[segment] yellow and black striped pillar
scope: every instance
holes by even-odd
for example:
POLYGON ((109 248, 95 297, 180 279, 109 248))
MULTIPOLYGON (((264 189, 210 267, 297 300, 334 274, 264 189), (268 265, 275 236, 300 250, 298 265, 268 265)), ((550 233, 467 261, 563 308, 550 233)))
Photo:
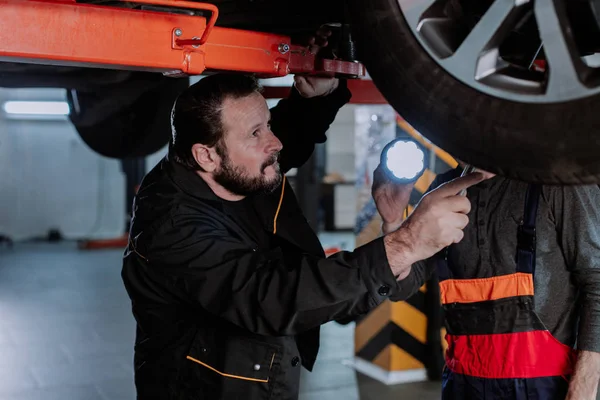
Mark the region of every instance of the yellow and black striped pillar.
MULTIPOLYGON (((444 337, 445 333, 441 326, 441 312, 438 282, 435 278, 421 287, 418 293, 403 302, 394 302, 386 301, 370 313, 356 322, 355 335, 355 366, 360 371, 387 384, 430 379, 439 379, 443 362, 442 352, 446 349, 444 337)), ((410 136, 427 150, 429 155, 428 166, 423 175, 417 182, 410 201, 409 209, 410 213, 434 180, 437 175, 457 166, 457 162, 449 155, 432 144, 401 118, 397 117, 396 136, 410 136)), ((357 247, 381 235, 381 220, 376 210, 363 204, 359 204, 359 214, 357 224, 357 247)))

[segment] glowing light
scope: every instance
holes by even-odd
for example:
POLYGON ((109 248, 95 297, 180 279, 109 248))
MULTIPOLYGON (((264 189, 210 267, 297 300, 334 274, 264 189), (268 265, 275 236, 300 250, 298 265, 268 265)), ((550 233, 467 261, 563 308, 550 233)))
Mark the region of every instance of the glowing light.
POLYGON ((386 148, 383 163, 396 179, 401 180, 413 180, 419 176, 424 169, 425 163, 425 155, 422 149, 418 147, 416 143, 412 141, 403 140, 399 140, 386 148))
POLYGON ((68 102, 56 101, 8 101, 3 104, 3 109, 7 114, 22 115, 68 115, 70 112, 70 108, 68 102))

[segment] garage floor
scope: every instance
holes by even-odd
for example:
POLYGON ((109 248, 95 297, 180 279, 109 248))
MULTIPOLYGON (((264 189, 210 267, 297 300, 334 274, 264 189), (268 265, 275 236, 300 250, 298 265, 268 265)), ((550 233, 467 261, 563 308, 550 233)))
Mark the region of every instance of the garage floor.
MULTIPOLYGON (((0 244, 0 400, 135 400, 131 363, 134 334, 134 322, 130 312, 130 304, 121 282, 120 274, 122 250, 80 252, 73 243, 29 243, 16 245, 12 250, 0 244)), ((392 399, 417 400, 439 399, 439 383, 432 382, 387 386, 357 373, 343 363, 353 356, 353 327, 330 323, 323 328, 322 349, 314 372, 303 374, 301 400, 357 399, 380 400, 392 399)))

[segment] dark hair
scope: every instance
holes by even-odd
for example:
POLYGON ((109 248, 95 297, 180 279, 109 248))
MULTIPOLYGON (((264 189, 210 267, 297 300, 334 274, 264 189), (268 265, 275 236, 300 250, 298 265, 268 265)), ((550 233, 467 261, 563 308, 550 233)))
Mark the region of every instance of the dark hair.
POLYGON ((174 104, 171 115, 172 133, 172 138, 169 148, 169 154, 175 161, 189 168, 196 170, 202 170, 192 155, 192 148, 194 144, 200 143, 210 147, 216 146, 219 153, 223 151, 222 141, 224 134, 224 130, 221 116, 223 103, 226 98, 240 98, 252 95, 254 93, 261 93, 262 89, 255 76, 232 73, 219 73, 202 78, 181 93, 174 104))

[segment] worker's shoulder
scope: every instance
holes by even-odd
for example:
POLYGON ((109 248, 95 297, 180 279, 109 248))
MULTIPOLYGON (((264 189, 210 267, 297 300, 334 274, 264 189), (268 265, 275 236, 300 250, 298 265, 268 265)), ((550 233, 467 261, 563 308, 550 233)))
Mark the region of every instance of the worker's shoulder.
POLYGON ((144 200, 148 199, 156 201, 156 196, 164 197, 167 196, 172 197, 178 195, 179 190, 173 181, 170 178, 160 163, 152 169, 143 179, 139 187, 136 197, 144 200))
POLYGON ((177 226, 183 222, 206 219, 212 219, 219 214, 219 208, 209 200, 192 195, 182 188, 169 172, 168 167, 168 162, 165 158, 159 163, 145 176, 135 197, 132 212, 132 227, 138 231, 155 232, 160 228, 177 226))
POLYGON ((169 247, 202 240, 208 236, 213 237, 226 230, 221 211, 209 204, 204 204, 196 199, 192 200, 183 195, 179 197, 174 197, 167 201, 162 201, 151 204, 144 204, 143 207, 134 209, 130 230, 130 238, 135 244, 137 249, 143 253, 148 255, 169 247))
POLYGON ((134 198, 134 210, 135 214, 140 215, 150 214, 155 217, 159 214, 167 212, 177 204, 183 193, 170 177, 166 170, 165 162, 163 159, 144 177, 134 198))

